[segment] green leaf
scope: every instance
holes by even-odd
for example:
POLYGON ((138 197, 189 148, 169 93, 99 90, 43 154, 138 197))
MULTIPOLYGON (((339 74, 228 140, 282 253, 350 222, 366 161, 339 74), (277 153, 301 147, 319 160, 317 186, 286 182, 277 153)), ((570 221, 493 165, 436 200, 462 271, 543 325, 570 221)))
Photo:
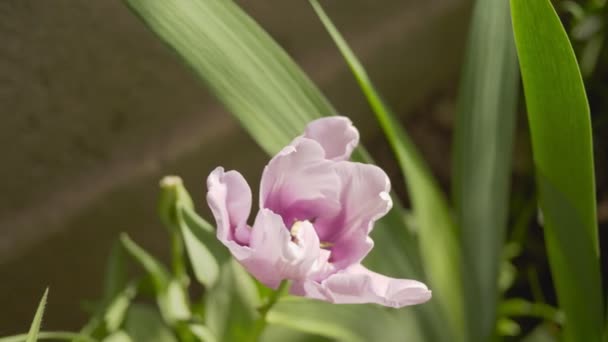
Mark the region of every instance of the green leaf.
POLYGON ((188 327, 190 330, 193 336, 195 336, 199 340, 203 342, 215 342, 218 340, 217 339, 208 327, 205 326, 200 324, 190 324, 188 327))
POLYGON ((122 324, 124 320, 129 307, 132 301, 136 294, 136 287, 134 283, 128 286, 113 299, 109 304, 103 315, 106 329, 107 332, 112 333, 118 331, 122 324))
POLYGON ((329 303, 322 303, 307 299, 296 297, 287 297, 280 300, 276 306, 268 313, 268 320, 271 329, 276 325, 289 328, 307 333, 326 337, 338 341, 423 341, 423 336, 418 334, 418 330, 411 325, 416 321, 407 317, 415 313, 408 309, 395 311, 389 311, 378 306, 348 305, 337 305, 329 303))
POLYGON ((30 328, 27 337, 25 341, 28 342, 35 342, 38 340, 38 336, 41 326, 47 300, 48 294, 48 287, 44 293, 42 299, 41 299, 30 328))
POLYGON ((261 304, 259 298, 257 289, 253 281, 246 271, 234 260, 231 259, 222 265, 220 278, 217 284, 210 291, 206 297, 206 309, 205 324, 217 339, 219 341, 248 341, 255 322, 259 316, 257 309, 261 304))
POLYGON ((446 201, 433 176, 409 137, 395 116, 385 104, 375 89, 364 68, 316 0, 310 0, 312 5, 320 19, 342 53, 370 104, 397 158, 404 176, 413 205, 414 215, 418 224, 418 231, 424 268, 434 292, 435 297, 449 322, 453 332, 450 336, 457 340, 464 340, 463 331, 464 321, 462 297, 459 250, 454 227, 446 201))
POLYGON ((127 252, 144 268, 151 278, 155 289, 157 301, 162 315, 166 322, 170 324, 174 324, 181 320, 186 320, 190 318, 191 314, 188 303, 187 295, 181 283, 177 279, 173 279, 163 265, 152 256, 130 239, 126 234, 122 234, 120 239, 127 252))
MULTIPOLYGON (((76 340, 84 342, 97 342, 96 340, 85 335, 80 334, 75 332, 57 331, 40 331, 38 334, 38 339, 43 340, 58 340, 71 341, 76 340)), ((0 337, 0 342, 26 342, 28 338, 28 334, 23 334, 19 335, 5 337, 0 337)))
POLYGON ((523 299, 516 298, 512 298, 501 303, 499 310, 501 315, 509 317, 532 317, 541 318, 547 321, 563 325, 564 319, 563 313, 551 306, 543 303, 533 303, 523 299))
POLYGON ((134 341, 159 342, 177 342, 178 340, 169 328, 155 309, 146 305, 137 304, 130 307, 126 318, 124 330, 131 338, 134 341))
POLYGON ((602 335, 603 313, 603 301, 600 272, 592 140, 589 109, 583 84, 576 59, 566 33, 549 0, 511 0, 514 33, 520 62, 528 113, 540 206, 543 216, 545 237, 551 269, 558 296, 558 301, 566 316, 564 335, 566 341, 599 341, 602 335))
POLYGON ((116 331, 102 340, 102 342, 134 342, 128 334, 124 331, 116 331))
POLYGON ((125 0, 133 10, 139 14, 155 33, 168 42, 193 69, 201 76, 212 91, 241 122, 263 148, 271 154, 278 152, 285 144, 299 134, 304 126, 312 118, 336 112, 311 82, 282 49, 277 45, 267 33, 263 30, 232 1, 215 0, 193 1, 189 0, 169 1, 125 0))
POLYGON ((219 264, 222 264, 231 257, 227 248, 217 239, 216 235, 215 228, 206 221, 197 215, 192 208, 179 206, 178 211, 178 215, 181 231, 186 245, 186 249, 196 278, 200 283, 210 289, 217 282, 220 272, 219 264))
POLYGON ((517 59, 510 20, 509 3, 502 0, 477 0, 475 4, 469 35, 462 80, 460 85, 459 104, 456 121, 454 141, 453 194, 457 224, 461 231, 462 260, 468 330, 468 340, 489 340, 495 330, 499 272, 508 216, 512 151, 519 85, 517 59))

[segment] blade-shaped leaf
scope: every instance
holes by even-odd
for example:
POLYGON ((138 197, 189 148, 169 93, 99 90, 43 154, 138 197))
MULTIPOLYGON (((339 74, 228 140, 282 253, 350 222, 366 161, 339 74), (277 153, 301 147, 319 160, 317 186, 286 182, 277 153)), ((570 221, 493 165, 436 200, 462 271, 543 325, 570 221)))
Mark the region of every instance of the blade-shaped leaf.
POLYGON ((128 4, 146 21, 155 32, 172 46, 199 74, 214 93, 242 123, 265 150, 272 154, 278 152, 283 145, 297 135, 311 118, 335 113, 333 108, 282 49, 247 15, 232 1, 213 0, 197 1, 186 0, 168 1, 127 0, 128 4))
POLYGON ((497 283, 507 221, 513 140, 519 84, 517 60, 510 20, 509 4, 502 0, 479 0, 475 3, 459 96, 459 105, 455 129, 454 146, 453 189, 457 223, 461 230, 465 297, 467 310, 468 338, 476 341, 489 340, 496 324, 497 283))
POLYGON ((446 201, 431 173, 411 140, 394 115, 384 103, 375 89, 364 68, 316 0, 311 0, 312 5, 324 25, 342 53, 370 104, 397 158, 405 178, 417 223, 421 246, 421 250, 424 267, 434 294, 449 321, 453 330, 452 337, 457 340, 464 340, 463 331, 463 315, 462 292, 460 284, 460 264, 459 251, 454 227, 446 201))
POLYGON ((126 250, 146 271, 150 276, 154 285, 158 304, 162 315, 166 322, 172 324, 178 321, 189 319, 191 315, 186 294, 179 281, 172 278, 163 265, 152 256, 134 242, 124 233, 121 237, 121 241, 126 250))
POLYGON ((600 272, 592 140, 589 109, 583 84, 576 59, 566 33, 549 0, 511 0, 512 19, 527 105, 540 206, 543 216, 545 236, 550 264, 560 306, 566 316, 565 341, 599 341, 602 335, 603 315, 603 301, 600 272))
POLYGON ((40 301, 27 336, 26 342, 36 342, 38 339, 38 335, 40 330, 45 309, 47 301, 48 293, 48 287, 44 293, 40 301))

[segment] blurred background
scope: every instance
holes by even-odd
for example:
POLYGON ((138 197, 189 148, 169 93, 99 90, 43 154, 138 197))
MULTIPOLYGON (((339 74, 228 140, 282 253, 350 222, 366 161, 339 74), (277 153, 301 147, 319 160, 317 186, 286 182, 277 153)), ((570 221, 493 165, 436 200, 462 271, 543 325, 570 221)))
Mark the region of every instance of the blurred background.
MULTIPOLYGON (((201 212, 207 213, 203 199, 207 174, 218 165, 241 171, 255 185, 268 158, 171 50, 162 44, 119 0, 94 1, 74 0, 1 0, 0 5, 0 108, 4 111, 0 123, 0 295, 0 336, 26 331, 43 289, 49 285, 51 293, 45 319, 45 329, 74 329, 86 322, 86 301, 99 298, 106 256, 120 232, 126 231, 152 253, 167 257, 169 239, 156 214, 158 181, 164 174, 182 175, 201 212)), ((446 191, 450 187, 451 134, 471 9, 470 0, 325 1, 324 8, 366 66, 377 87, 401 119, 446 191)), ((306 1, 260 0, 236 1, 266 29, 320 87, 339 111, 353 119, 371 153, 389 173, 399 196, 406 193, 393 158, 367 104, 338 51, 306 1)), ((607 150, 608 142, 608 59, 606 35, 606 10, 577 12, 569 1, 555 2, 572 37, 586 79, 594 124, 600 227, 603 242, 608 218, 607 150)), ((509 234, 522 234, 527 243, 524 253, 515 260, 521 278, 511 290, 522 296, 539 290, 550 302, 554 301, 540 227, 532 220, 509 234)), ((525 116, 521 113, 518 123, 514 160, 511 211, 518 214, 524 209, 535 215, 533 177, 525 116)))

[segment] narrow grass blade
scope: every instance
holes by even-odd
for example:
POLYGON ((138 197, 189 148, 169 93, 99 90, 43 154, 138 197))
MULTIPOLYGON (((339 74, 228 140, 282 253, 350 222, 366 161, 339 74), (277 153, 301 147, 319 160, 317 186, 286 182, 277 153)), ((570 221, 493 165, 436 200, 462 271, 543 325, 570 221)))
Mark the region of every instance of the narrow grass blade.
POLYGON ((576 59, 566 33, 549 0, 511 0, 513 26, 523 81, 528 112, 540 205, 544 223, 544 230, 550 264, 560 306, 566 316, 564 335, 566 341, 598 341, 602 338, 603 320, 603 301, 600 272, 592 140, 589 109, 583 84, 576 59))
POLYGON ((457 223, 461 230, 465 297, 468 322, 468 338, 475 341, 490 340, 496 325, 496 307, 499 293, 497 285, 507 221, 513 140, 519 84, 517 60, 510 20, 509 4, 502 0, 477 0, 474 9, 459 96, 459 105, 455 127, 453 169, 453 193, 457 223))
POLYGON ((462 333, 463 321, 462 292, 460 284, 460 260, 455 228, 452 221, 446 201, 431 173, 408 136, 402 128, 394 115, 384 103, 377 92, 363 67, 333 24, 316 0, 310 0, 312 5, 320 19, 342 53, 370 104, 397 158, 405 178, 418 226, 423 264, 436 298, 449 321, 455 339, 464 340, 462 333))
POLYGON ((43 317, 47 301, 48 293, 48 287, 44 293, 42 299, 41 299, 30 328, 27 337, 25 341, 28 342, 37 342, 39 333, 41 326, 43 317))

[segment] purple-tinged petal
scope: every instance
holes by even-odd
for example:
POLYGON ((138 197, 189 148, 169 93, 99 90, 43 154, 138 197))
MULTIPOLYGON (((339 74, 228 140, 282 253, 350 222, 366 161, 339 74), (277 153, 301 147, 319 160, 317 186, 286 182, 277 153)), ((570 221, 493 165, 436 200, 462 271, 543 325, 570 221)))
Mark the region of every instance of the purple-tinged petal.
POLYGON ((358 264, 366 256, 373 246, 373 242, 368 236, 376 220, 384 216, 392 206, 392 201, 389 194, 390 188, 390 181, 384 171, 377 166, 346 161, 334 163, 334 168, 341 182, 340 198, 341 212, 331 220, 319 220, 315 225, 321 241, 333 244, 331 261, 339 268, 345 268, 353 264, 358 264))
MULTIPOLYGON (((252 230, 250 245, 251 255, 245 259, 239 260, 251 274, 255 276, 259 281, 272 288, 277 288, 283 279, 302 280, 307 278, 310 273, 320 266, 321 252, 319 241, 313 226, 308 221, 298 222, 294 225, 291 232, 286 228, 281 217, 267 209, 262 209, 258 214, 252 230)), ((327 258, 326 254, 325 263, 327 258)))
POLYGON ((336 161, 349 159, 352 152, 359 142, 359 131, 353 126, 351 121, 347 117, 337 116, 321 118, 311 122, 307 126, 303 137, 315 140, 320 144, 325 151, 325 158, 336 161))
POLYGON ((335 163, 325 159, 324 151, 317 141, 305 138, 298 138, 290 145, 285 148, 269 162, 264 171, 262 176, 260 194, 260 207, 269 209, 283 217, 285 224, 290 227, 295 221, 314 221, 321 216, 335 216, 341 208, 338 199, 340 182, 338 176, 332 166, 335 163))
POLYGON ((309 280, 298 284, 291 292, 295 294, 339 304, 354 304, 373 303, 396 308, 423 303, 431 299, 431 291, 422 283, 414 280, 390 278, 369 270, 362 265, 357 264, 330 276, 322 282, 317 282, 309 280))
POLYGON ((250 188, 241 174, 235 171, 231 171, 225 172, 222 167, 218 167, 208 176, 207 183, 208 190, 207 197, 207 201, 210 208, 216 221, 217 227, 217 238, 228 247, 237 258, 246 256, 246 254, 241 246, 249 244, 250 234, 249 228, 247 225, 247 219, 251 210, 252 197, 250 188))

